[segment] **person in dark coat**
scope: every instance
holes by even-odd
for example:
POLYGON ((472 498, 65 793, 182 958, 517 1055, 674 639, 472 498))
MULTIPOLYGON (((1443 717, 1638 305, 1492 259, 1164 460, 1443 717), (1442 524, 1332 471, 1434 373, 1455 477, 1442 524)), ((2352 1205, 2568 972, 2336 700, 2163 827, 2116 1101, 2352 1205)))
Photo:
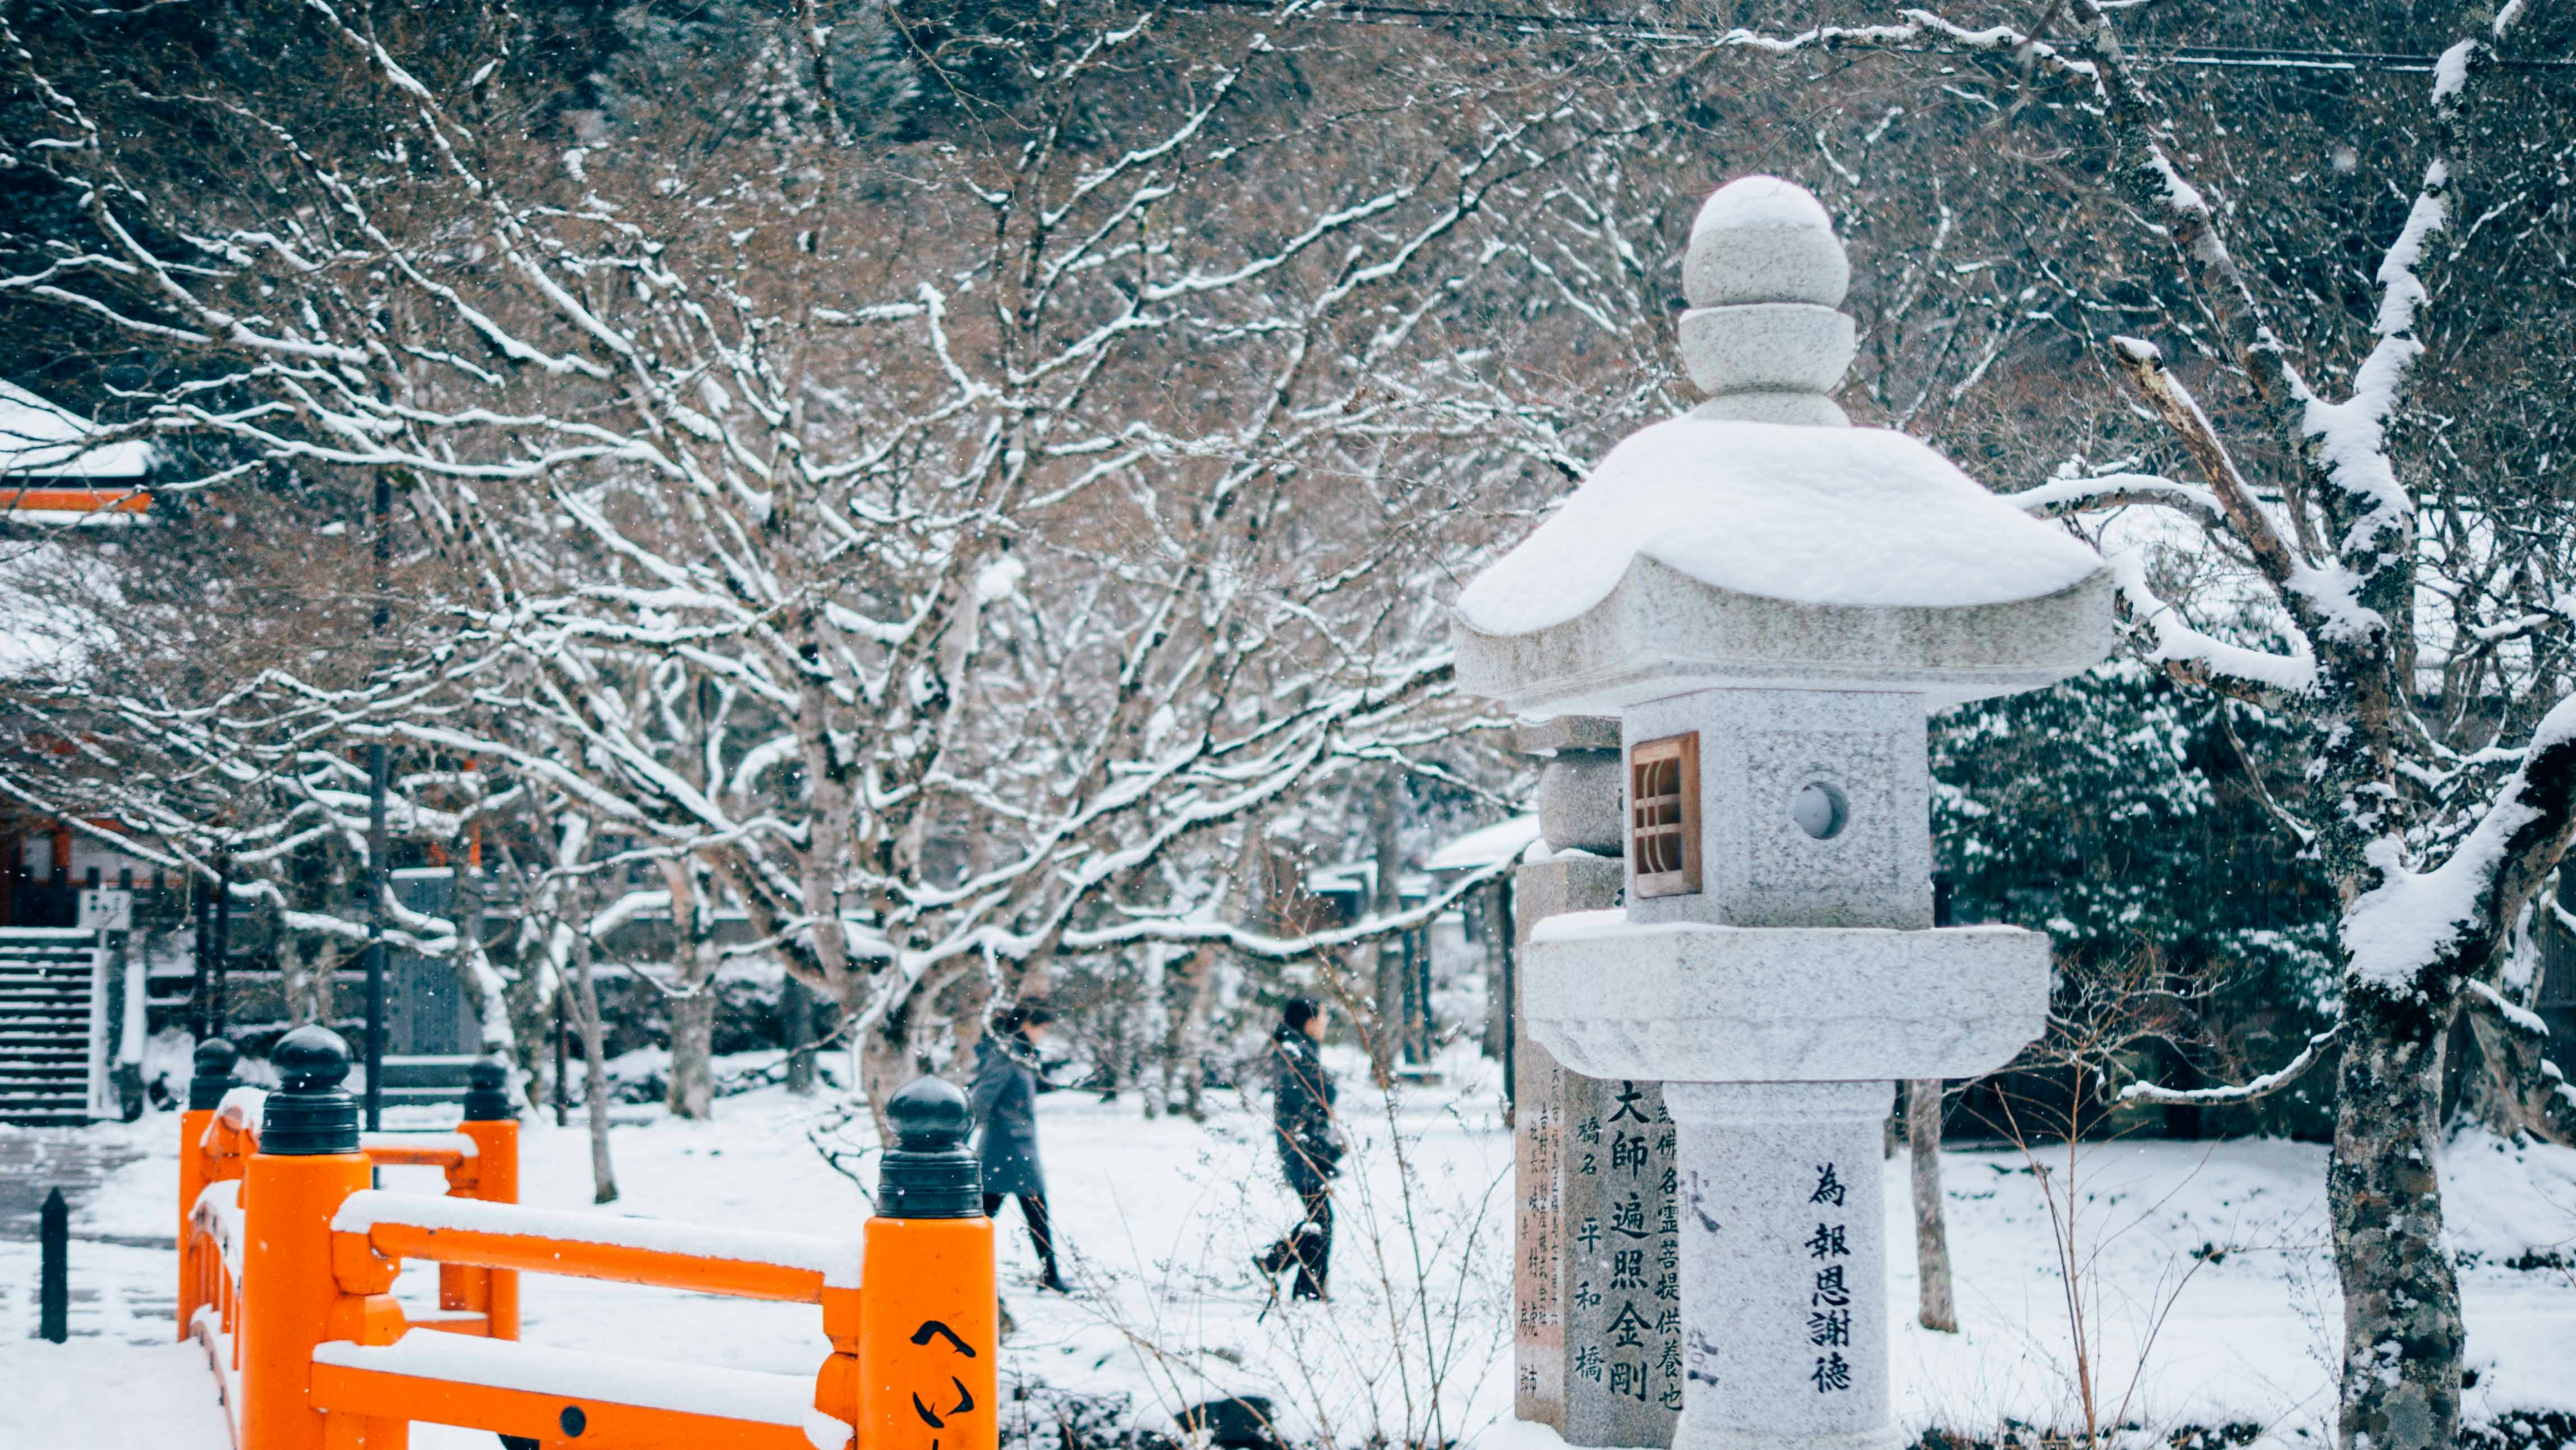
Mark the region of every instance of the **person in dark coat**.
POLYGON ((978 1127, 984 1208, 988 1217, 995 1216, 1006 1197, 1016 1197, 1043 1269, 1041 1287, 1069 1293, 1060 1275, 1049 1218, 1035 1127, 1034 1096, 1055 1089, 1039 1072, 1038 1045, 1054 1015, 1043 1002, 1026 1001, 1001 1012, 980 1044, 970 1098, 978 1127))
POLYGON ((1293 1265, 1298 1270, 1292 1294, 1298 1299, 1326 1299, 1332 1227, 1331 1180, 1338 1175, 1343 1146, 1333 1115, 1336 1087, 1320 1060, 1318 1046, 1326 1025, 1320 1006, 1311 999, 1300 997, 1288 1001, 1272 1040, 1271 1062, 1274 1078, 1274 1131, 1284 1174, 1303 1207, 1303 1218, 1286 1235, 1255 1258, 1256 1268, 1269 1279, 1293 1265))

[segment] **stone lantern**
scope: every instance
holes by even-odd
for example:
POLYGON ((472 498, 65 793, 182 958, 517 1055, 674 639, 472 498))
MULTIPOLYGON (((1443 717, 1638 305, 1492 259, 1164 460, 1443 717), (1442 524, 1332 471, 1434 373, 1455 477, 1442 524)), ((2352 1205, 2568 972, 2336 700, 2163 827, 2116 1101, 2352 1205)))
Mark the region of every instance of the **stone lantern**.
POLYGON ((2010 927, 1933 928, 1925 720, 1946 705, 2045 686, 2104 658, 2113 643, 2112 585, 2098 556, 2073 537, 2002 502, 1927 446, 1898 432, 1853 427, 1829 397, 1855 352, 1845 256, 1822 205, 1795 184, 1755 175, 1717 190, 1696 216, 1684 270, 1681 354, 1708 401, 1620 442, 1550 519, 1470 584, 1458 600, 1458 680, 1529 719, 1615 715, 1621 728, 1625 904, 1538 923, 1519 965, 1524 1029, 1569 1068, 1593 1078, 1659 1080, 1676 1125, 1684 1383, 1676 1450, 1892 1447, 1880 1160, 1893 1080, 1971 1076, 2000 1067, 2043 1030, 2049 975, 2047 938, 2010 927))

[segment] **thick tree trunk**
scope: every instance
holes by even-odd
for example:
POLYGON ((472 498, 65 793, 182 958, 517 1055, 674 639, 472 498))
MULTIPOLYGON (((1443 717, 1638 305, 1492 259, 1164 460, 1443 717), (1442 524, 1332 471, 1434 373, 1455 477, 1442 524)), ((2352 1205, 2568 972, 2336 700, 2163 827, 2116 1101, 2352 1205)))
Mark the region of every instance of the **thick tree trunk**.
POLYGON ((1940 1166, 1944 1087, 1941 1079, 1911 1081, 1908 1085, 1907 1124, 1919 1278, 1918 1322, 1927 1329, 1950 1333, 1958 1332, 1947 1243, 1940 1166))
POLYGON ((2338 1074, 2338 1112, 2328 1188, 2333 1244, 2345 1305, 2340 1434, 2344 1450, 2451 1450, 2459 1417, 2464 1334, 2453 1267, 2442 1247, 2443 1216, 2437 1171, 2441 1051, 2449 1014, 2431 1004, 2362 993, 2346 1002, 2347 1028, 2338 1074))
POLYGON ((591 945, 586 935, 576 934, 573 946, 574 982, 586 1073, 586 1103, 596 1205, 614 1202, 618 1196, 608 1138, 609 1093, 603 1025, 593 976, 591 945))
POLYGON ((675 1116, 702 1120, 712 1115, 712 1039, 716 1002, 713 982, 699 983, 696 990, 671 1002, 671 1065, 665 1106, 675 1116))

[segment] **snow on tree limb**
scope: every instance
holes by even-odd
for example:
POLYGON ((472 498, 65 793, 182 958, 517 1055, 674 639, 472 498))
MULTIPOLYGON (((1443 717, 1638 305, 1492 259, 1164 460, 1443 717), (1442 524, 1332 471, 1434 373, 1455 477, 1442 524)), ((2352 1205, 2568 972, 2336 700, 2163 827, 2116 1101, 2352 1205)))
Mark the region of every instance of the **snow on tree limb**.
POLYGON ((2058 478, 2037 487, 2002 496, 2004 501, 2042 518, 2055 518, 2144 504, 2171 507, 2185 513, 2209 528, 2225 529, 2228 518, 2215 493, 2203 487, 2149 474, 2121 472, 2077 478, 2058 478))
POLYGON ((2118 364, 2194 459, 2225 517, 2228 528, 2246 547, 2265 576, 2277 589, 2285 585, 2301 567, 2268 509, 2261 504, 2204 411, 2182 382, 2166 368, 2161 350, 2145 340, 2122 336, 2110 340, 2118 364))
POLYGON ((2312 656, 2276 654, 2229 643, 2192 626, 2176 607, 2157 595, 2147 579, 2146 562, 2135 549, 2115 552, 2106 560, 2117 584, 2123 617, 2146 630, 2153 642, 2145 656, 2184 681, 2257 704, 2310 693, 2317 684, 2317 664, 2312 656))
POLYGON ((2550 1035, 2546 1022, 2537 1013, 2510 1001, 2495 987, 2486 982, 2473 980, 2466 985, 2471 1007, 2491 1014, 2512 1030, 2533 1037, 2546 1037, 2550 1035))
POLYGON ((2342 1029, 2338 1025, 2313 1035, 2292 1060, 2275 1070, 2239 1085, 2197 1089, 2173 1089, 2140 1080, 2123 1085, 2117 1095, 2117 1101, 2167 1105, 2237 1104, 2258 1100, 2291 1085, 2324 1058, 2326 1049, 2338 1042, 2342 1029))
POLYGON ((2350 987, 2406 998, 2447 995, 2467 958, 2483 956, 2556 865, 2576 827, 2576 696, 2554 706, 2534 731, 2521 766, 2499 791, 2475 827, 2440 866, 2420 873, 2406 868, 2401 840, 2382 836, 2366 848, 2382 879, 2348 909, 2341 929, 2350 987))
POLYGON ((1365 918, 1346 926, 1288 938, 1252 931, 1226 922, 1188 919, 1145 919, 1094 930, 1066 933, 1062 944, 1069 951, 1093 951, 1139 941, 1219 944, 1242 954, 1277 961, 1296 961, 1425 926, 1519 864, 1515 858, 1472 869, 1447 885, 1446 889, 1421 905, 1393 913, 1365 918))

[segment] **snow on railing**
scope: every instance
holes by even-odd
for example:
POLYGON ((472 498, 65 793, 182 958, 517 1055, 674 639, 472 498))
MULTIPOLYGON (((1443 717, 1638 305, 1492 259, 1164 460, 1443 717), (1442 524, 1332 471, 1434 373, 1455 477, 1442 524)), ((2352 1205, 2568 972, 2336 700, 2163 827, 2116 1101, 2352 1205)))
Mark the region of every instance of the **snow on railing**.
POLYGON ((247 1131, 255 1135, 264 1115, 267 1092, 257 1086, 241 1085, 227 1091, 214 1111, 200 1140, 201 1146, 216 1147, 219 1141, 217 1130, 247 1131))
POLYGON ((471 1136, 460 1132, 370 1132, 361 1134, 361 1150, 380 1166, 395 1164, 441 1166, 479 1156, 480 1147, 471 1136))
MULTIPOLYGON (((859 1289, 862 1245, 855 1240, 780 1232, 733 1229, 607 1214, 540 1210, 454 1198, 440 1199, 380 1190, 363 1190, 349 1195, 331 1221, 335 1232, 375 1235, 380 1228, 412 1229, 430 1238, 431 1245, 413 1251, 427 1257, 444 1258, 439 1245, 467 1235, 480 1240, 542 1240, 554 1245, 577 1244, 678 1260, 709 1260, 787 1270, 815 1276, 814 1289, 859 1289)), ((556 1248, 550 1272, 582 1277, 609 1277, 594 1263, 556 1248)), ((520 1265, 525 1253, 493 1252, 487 1243, 447 1262, 478 1262, 495 1256, 520 1265)))
POLYGON ((240 1180, 228 1179, 208 1184, 200 1194, 192 1212, 192 1220, 197 1229, 213 1241, 226 1271, 237 1278, 242 1270, 243 1215, 239 1203, 240 1180))
MULTIPOLYGON (((560 1401, 576 1401, 780 1426, 803 1432, 819 1450, 839 1450, 850 1440, 850 1425, 814 1410, 812 1377, 437 1335, 410 1335, 392 1344, 376 1346, 329 1340, 314 1347, 313 1362, 318 1366, 541 1395, 560 1401)), ((338 1387, 322 1376, 321 1395, 327 1404, 338 1387)))

